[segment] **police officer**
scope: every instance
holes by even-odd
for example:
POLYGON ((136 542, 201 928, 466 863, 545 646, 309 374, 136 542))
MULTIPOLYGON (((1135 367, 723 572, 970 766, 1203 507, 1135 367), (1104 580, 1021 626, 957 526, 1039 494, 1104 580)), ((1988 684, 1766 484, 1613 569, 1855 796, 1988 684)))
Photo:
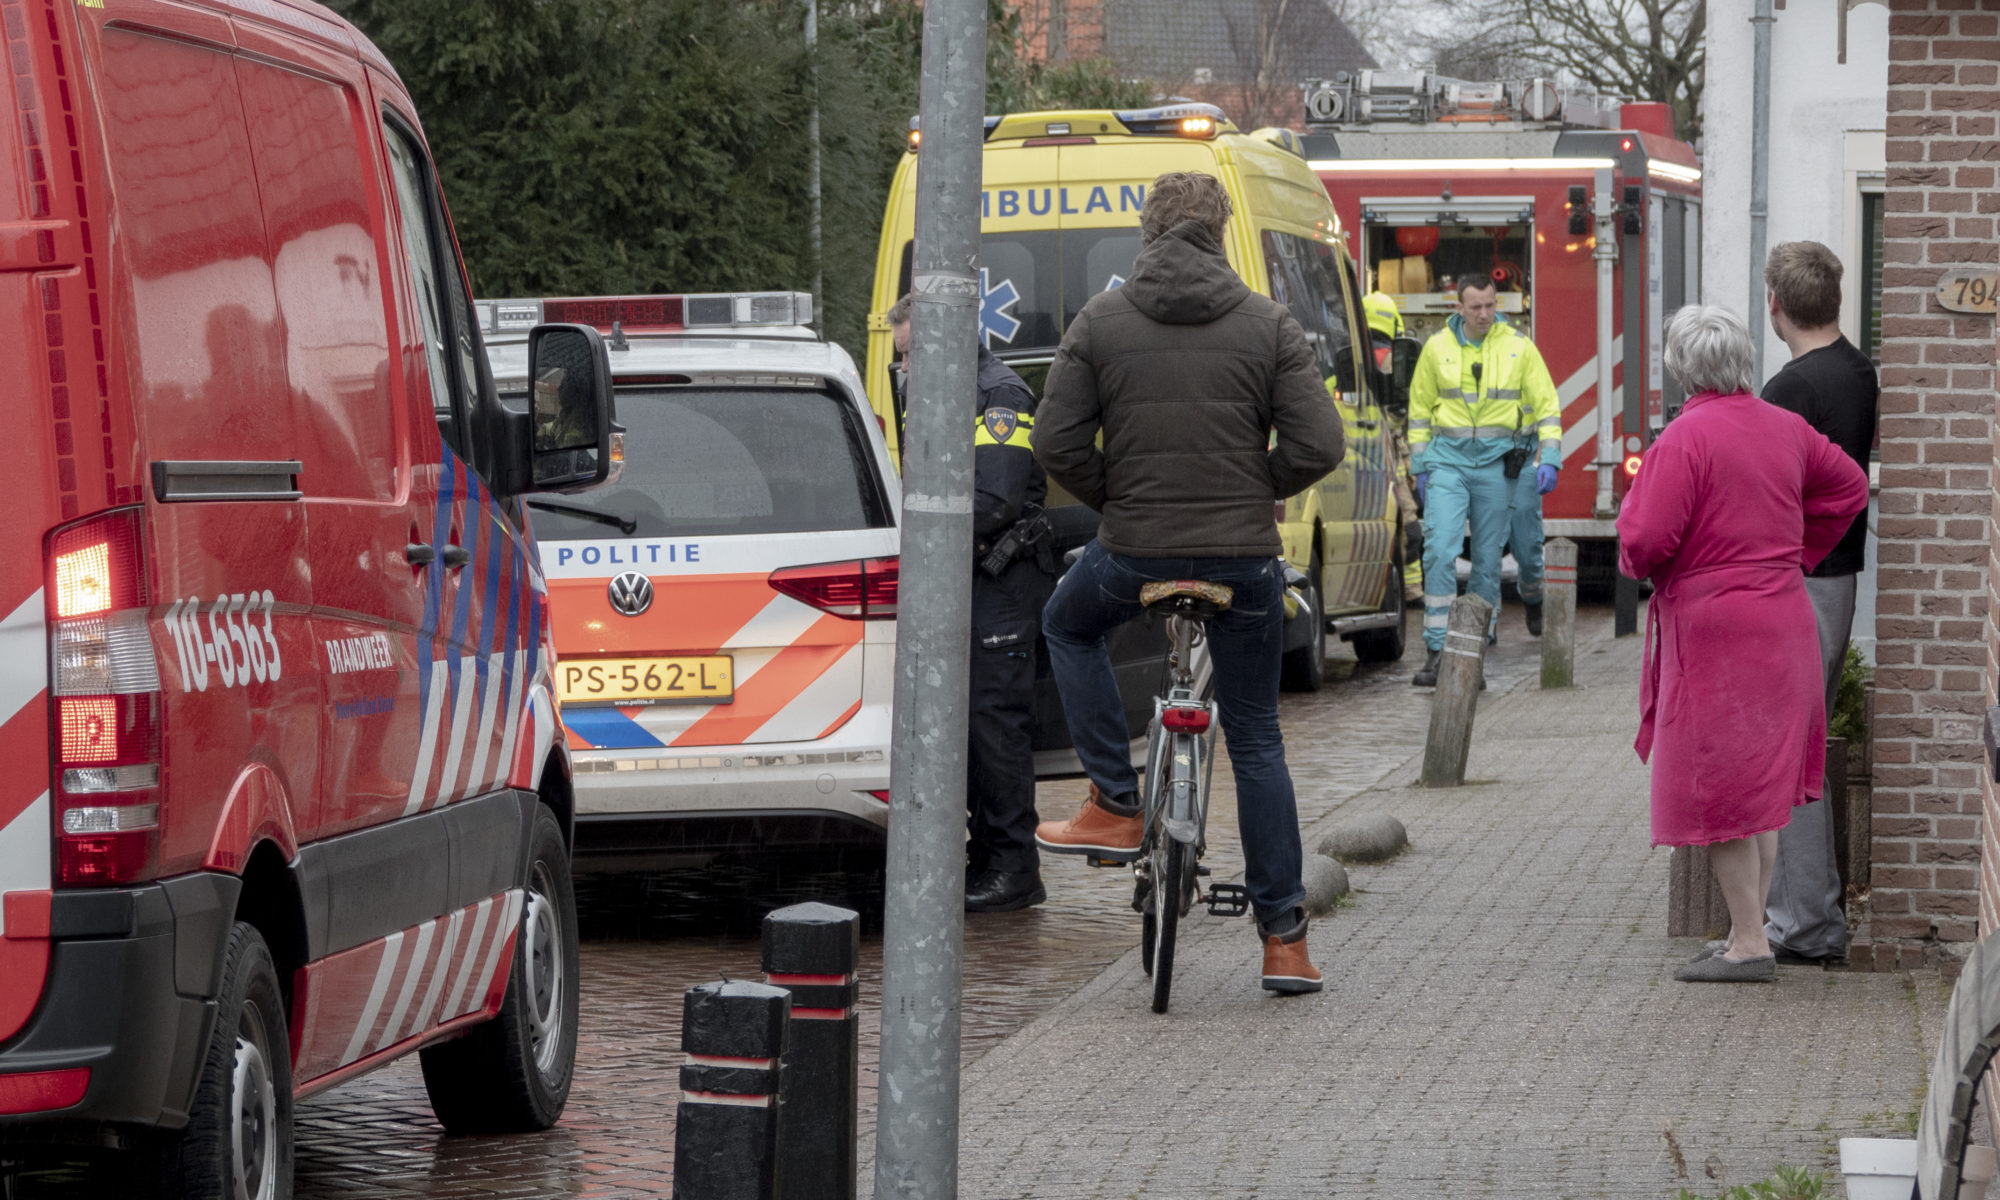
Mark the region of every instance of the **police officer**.
MULTIPOLYGON (((967 774, 969 839, 965 907, 968 912, 1010 911, 1038 904, 1047 899, 1038 866, 1031 709, 1040 614, 1052 588, 1054 562, 1043 509, 1047 479, 1029 447, 1036 399, 1021 378, 983 346, 979 347, 974 438, 974 520, 971 681, 967 774)), ((907 294, 889 311, 898 363, 908 361, 912 300, 907 294)))
MULTIPOLYGON (((1536 347, 1497 313, 1497 287, 1486 275, 1466 275, 1458 281, 1458 313, 1425 344, 1411 386, 1409 437, 1413 452, 1413 480, 1425 509, 1424 585, 1426 662, 1413 678, 1414 686, 1435 686, 1451 602, 1457 591, 1455 563, 1461 538, 1470 526, 1471 591, 1492 604, 1491 641, 1500 605, 1500 561, 1519 498, 1531 493, 1535 500, 1533 600, 1525 570, 1522 579, 1523 602, 1529 604, 1533 630, 1539 633, 1540 573, 1539 497, 1556 487, 1561 460, 1561 424, 1556 389, 1536 347)), ((1517 563, 1524 548, 1517 543, 1517 563)))

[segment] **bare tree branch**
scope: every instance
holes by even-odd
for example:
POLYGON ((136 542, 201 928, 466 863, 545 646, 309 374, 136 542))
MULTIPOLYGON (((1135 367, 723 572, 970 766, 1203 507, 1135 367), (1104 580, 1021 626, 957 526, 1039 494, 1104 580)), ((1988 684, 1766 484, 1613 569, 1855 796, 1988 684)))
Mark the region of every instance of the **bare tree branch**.
POLYGON ((1669 103, 1679 137, 1692 141, 1700 135, 1700 99, 1704 76, 1707 0, 1462 0, 1452 8, 1456 27, 1450 34, 1432 39, 1426 47, 1444 74, 1465 74, 1468 67, 1482 67, 1492 75, 1560 74, 1609 95, 1669 103))

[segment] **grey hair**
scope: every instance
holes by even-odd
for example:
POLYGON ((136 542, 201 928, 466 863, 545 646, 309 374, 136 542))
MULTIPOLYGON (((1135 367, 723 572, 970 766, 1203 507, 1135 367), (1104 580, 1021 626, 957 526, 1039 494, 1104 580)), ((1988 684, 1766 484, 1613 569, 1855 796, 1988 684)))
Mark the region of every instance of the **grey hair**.
POLYGON ((1678 378, 1690 396, 1710 391, 1729 393, 1754 391, 1753 350, 1749 332, 1742 318, 1729 309, 1714 305, 1693 304, 1680 308, 1670 317, 1665 331, 1664 366, 1678 378))
POLYGON ((913 308, 913 294, 905 293, 891 308, 887 314, 887 322, 893 326, 911 323, 913 308))

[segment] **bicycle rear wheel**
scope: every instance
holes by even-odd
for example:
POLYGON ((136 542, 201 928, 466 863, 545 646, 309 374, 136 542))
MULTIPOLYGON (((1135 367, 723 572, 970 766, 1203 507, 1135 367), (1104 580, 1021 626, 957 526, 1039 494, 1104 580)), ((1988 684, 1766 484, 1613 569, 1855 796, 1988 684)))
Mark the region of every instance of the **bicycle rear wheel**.
POLYGON ((1194 864, 1193 848, 1162 833, 1160 839, 1163 844, 1154 858, 1153 930, 1154 942, 1152 954, 1153 1012, 1163 1014, 1169 1009, 1175 946, 1179 918, 1187 909, 1182 897, 1191 895, 1194 864))

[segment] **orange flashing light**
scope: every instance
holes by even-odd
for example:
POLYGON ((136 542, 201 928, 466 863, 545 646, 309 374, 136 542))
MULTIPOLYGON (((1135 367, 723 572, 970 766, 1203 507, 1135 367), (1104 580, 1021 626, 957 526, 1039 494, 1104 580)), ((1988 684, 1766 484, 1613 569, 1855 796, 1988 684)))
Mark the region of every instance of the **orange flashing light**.
POLYGON ((1213 118, 1206 116, 1189 116, 1181 120, 1179 124, 1180 132, 1185 136, 1206 138, 1213 136, 1216 131, 1216 123, 1213 118))
POLYGON ((55 563, 57 615, 66 618, 93 614, 109 610, 113 603, 110 573, 110 543, 104 540, 58 555, 55 563))
POLYGON ((1642 456, 1638 454, 1630 454, 1623 459, 1623 471, 1629 477, 1635 477, 1639 471, 1642 463, 1642 456))
POLYGON ((65 698, 60 700, 60 724, 61 758, 64 763, 108 763, 118 759, 117 714, 115 698, 106 696, 97 697, 65 698))

